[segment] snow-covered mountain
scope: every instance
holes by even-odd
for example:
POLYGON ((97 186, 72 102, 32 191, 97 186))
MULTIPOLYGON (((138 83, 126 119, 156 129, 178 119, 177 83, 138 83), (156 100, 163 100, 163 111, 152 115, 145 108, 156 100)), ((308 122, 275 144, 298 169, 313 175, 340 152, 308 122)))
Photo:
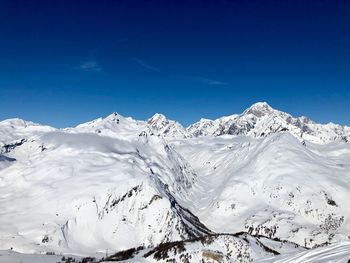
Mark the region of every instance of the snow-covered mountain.
POLYGON ((45 133, 41 138, 31 139, 3 154, 12 160, 10 165, 0 171, 1 207, 5 208, 0 213, 1 230, 0 246, 4 248, 11 247, 19 251, 34 251, 42 246, 49 250, 85 253, 89 251, 103 251, 107 249, 124 249, 140 245, 151 246, 167 241, 192 238, 211 232, 189 211, 177 202, 175 195, 185 198, 196 179, 196 175, 184 159, 168 146, 162 138, 144 133, 127 141, 98 135, 94 133, 72 133, 61 131, 45 133))
POLYGON ((187 132, 183 126, 179 123, 171 120, 168 120, 164 115, 157 113, 149 119, 148 119, 147 123, 150 127, 153 130, 161 134, 166 137, 186 138, 190 136, 188 134, 187 132))
POLYGON ((287 113, 274 109, 265 102, 257 102, 240 114, 236 114, 219 118, 215 120, 203 119, 185 128, 179 123, 169 119, 162 114, 157 113, 146 121, 135 120, 130 117, 126 118, 117 113, 113 113, 105 118, 101 118, 85 123, 79 125, 75 128, 66 129, 75 132, 93 132, 114 137, 118 136, 124 138, 130 134, 139 133, 146 130, 152 133, 160 135, 166 138, 174 138, 183 139, 195 137, 212 136, 233 135, 238 136, 265 137, 275 133, 288 131, 300 141, 307 141, 320 144, 335 142, 350 142, 350 127, 338 125, 333 123, 323 124, 319 124, 304 116, 298 117, 294 117, 287 113))
MULTIPOLYGON (((16 143, 14 142, 20 141, 24 139, 28 139, 29 137, 34 138, 40 136, 41 134, 55 130, 55 128, 34 123, 29 121, 25 121, 20 119, 8 119, 0 122, 0 147, 3 147, 7 144, 11 142, 16 143)), ((9 144, 7 148, 11 147, 9 144)))
MULTIPOLYGON (((261 260, 280 254, 292 253, 298 255, 308 248, 346 242, 350 235, 350 209, 348 203, 350 199, 350 145, 349 140, 350 128, 333 124, 318 124, 304 117, 295 118, 288 114, 274 109, 265 103, 256 103, 239 115, 233 115, 212 121, 203 119, 186 129, 177 122, 167 119, 164 115, 156 114, 145 122, 124 117, 117 113, 69 128, 57 129, 17 119, 11 119, 0 122, 0 235, 0 250, 10 249, 25 253, 50 252, 100 256, 94 253, 113 253, 131 249, 135 262, 165 262, 167 257, 179 262, 214 262, 217 258, 221 262, 261 260)), ((120 252, 118 256, 130 253, 120 252)))
POLYGON ((235 233, 243 230, 254 235, 264 235, 274 238, 291 241, 303 246, 310 247, 346 239, 350 229, 350 210, 348 203, 350 192, 348 187, 350 180, 350 145, 345 143, 333 143, 327 146, 308 143, 306 147, 287 131, 261 138, 224 136, 216 137, 201 137, 189 140, 172 141, 173 148, 182 155, 191 165, 198 175, 198 181, 192 193, 195 198, 187 205, 210 230, 221 233, 235 233))
POLYGON ((202 119, 198 122, 191 125, 187 128, 189 134, 196 137, 209 135, 218 136, 227 134, 232 135, 238 135, 258 137, 264 137, 277 132, 288 131, 300 140, 305 140, 317 143, 327 143, 335 141, 341 141, 346 142, 350 141, 350 127, 338 125, 332 123, 321 125, 323 124, 318 124, 303 116, 296 118, 293 117, 289 114, 273 109, 265 102, 260 102, 253 105, 241 114, 228 116, 214 120, 202 119))
POLYGON ((172 138, 185 138, 189 137, 189 136, 185 128, 179 123, 175 121, 167 119, 164 115, 158 113, 153 116, 146 121, 142 121, 136 120, 130 117, 125 117, 115 112, 110 115, 104 118, 99 118, 95 120, 85 123, 81 124, 74 128, 68 128, 64 130, 75 133, 85 132, 94 133, 107 136, 125 138, 131 135, 139 134, 146 131, 151 134, 161 135, 165 137, 172 138))
POLYGON ((290 253, 297 254, 305 251, 306 249, 289 242, 284 242, 268 239, 264 237, 252 236, 246 233, 238 233, 234 234, 214 234, 201 237, 195 239, 165 243, 161 244, 154 248, 150 249, 138 248, 119 252, 106 258, 106 260, 130 260, 137 262, 151 263, 152 262, 169 262, 171 259, 174 262, 225 262, 251 262, 258 259, 276 257, 276 255, 290 253))

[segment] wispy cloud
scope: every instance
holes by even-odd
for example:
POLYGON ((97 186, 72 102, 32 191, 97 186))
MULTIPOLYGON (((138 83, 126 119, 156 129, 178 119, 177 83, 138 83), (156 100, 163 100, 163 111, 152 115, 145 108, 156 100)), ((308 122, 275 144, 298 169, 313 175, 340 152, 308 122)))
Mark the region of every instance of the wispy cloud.
POLYGON ((138 58, 132 58, 133 62, 134 61, 142 67, 155 72, 161 72, 161 70, 156 67, 153 66, 138 58))
POLYGON ((102 70, 101 66, 95 61, 88 61, 86 62, 85 62, 79 65, 80 66, 75 69, 78 69, 82 71, 91 72, 101 72, 102 70))
POLYGON ((150 71, 161 73, 165 76, 167 76, 171 78, 177 78, 190 81, 201 83, 205 85, 216 86, 226 86, 230 84, 219 80, 198 76, 188 76, 180 75, 169 72, 162 70, 150 64, 139 58, 133 57, 132 60, 140 66, 150 71))
POLYGON ((220 86, 224 86, 228 85, 228 83, 221 81, 208 78, 195 76, 191 76, 187 78, 193 81, 200 82, 207 85, 220 86))

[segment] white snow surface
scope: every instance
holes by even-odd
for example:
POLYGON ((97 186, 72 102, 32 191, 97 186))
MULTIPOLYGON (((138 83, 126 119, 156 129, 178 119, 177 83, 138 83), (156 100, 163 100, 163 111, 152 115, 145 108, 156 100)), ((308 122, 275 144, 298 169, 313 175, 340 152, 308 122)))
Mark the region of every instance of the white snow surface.
MULTIPOLYGON (((320 245, 336 244, 333 251, 342 251, 349 246, 350 226, 350 128, 333 124, 320 125, 305 117, 295 118, 286 113, 275 110, 265 103, 256 103, 241 114, 224 117, 214 121, 203 119, 186 129, 177 122, 169 120, 163 115, 157 113, 147 121, 139 121, 113 113, 105 118, 100 118, 73 128, 58 129, 18 119, 11 119, 0 122, 0 220, 0 249, 11 249, 24 253, 71 253, 79 255, 93 255, 97 252, 118 251, 140 246, 155 247, 160 243, 191 239, 214 233, 229 233, 246 232, 254 236, 262 235, 266 237, 265 243, 271 248, 276 245, 270 238, 288 241, 310 248, 320 245)), ((326 248, 304 252, 292 251, 296 257, 303 257, 303 253, 315 252, 318 257, 332 252, 326 248)), ((189 243, 188 248, 194 258, 202 253, 203 247, 193 249, 193 243, 189 243)), ((252 247, 255 260, 266 256, 252 247)), ((291 249, 279 251, 281 259, 290 255, 291 249)), ((228 243, 216 241, 226 248, 228 243)))
POLYGON ((291 241, 309 247, 327 242, 346 239, 350 230, 350 208, 348 204, 350 197, 349 185, 350 181, 350 144, 334 143, 326 146, 308 143, 304 146, 288 132, 274 134, 265 138, 237 137, 228 136, 214 137, 202 137, 184 141, 172 141, 173 147, 178 152, 189 162, 198 176, 198 180, 192 191, 193 199, 185 205, 211 230, 222 233, 234 233, 244 230, 252 234, 259 234, 291 241))
MULTIPOLYGON (((63 256, 62 255, 57 255, 35 254, 30 254, 20 253, 10 250, 0 250, 0 262, 3 263, 54 263, 61 262, 61 260, 63 256)), ((70 257, 75 259, 77 263, 79 261, 79 257, 68 255, 70 256, 66 255, 63 257, 67 258, 70 257)))
POLYGON ((134 257, 128 260, 127 262, 169 262, 169 259, 174 261, 172 262, 201 262, 205 263, 216 262, 251 262, 255 260, 268 257, 272 257, 276 254, 283 250, 290 254, 305 251, 305 248, 295 247, 294 244, 269 240, 267 247, 266 244, 266 239, 253 237, 247 234, 241 234, 233 235, 224 234, 220 235, 215 235, 195 240, 173 243, 166 247, 159 246, 151 250, 147 249, 135 253, 134 257), (271 250, 271 246, 277 248, 277 250, 271 250))
POLYGON ((334 244, 326 247, 322 247, 302 252, 296 253, 292 253, 284 255, 276 256, 258 260, 254 262, 263 263, 315 263, 313 262, 322 263, 345 263, 349 262, 350 256, 350 242, 342 242, 340 243, 334 244))
MULTIPOLYGON (((348 242, 337 243, 326 247, 322 247, 304 251, 298 251, 298 250, 281 255, 273 256, 265 256, 269 253, 264 252, 257 246, 252 247, 248 246, 244 247, 246 250, 242 249, 244 243, 240 243, 240 240, 231 241, 229 247, 222 248, 220 245, 220 241, 216 241, 212 246, 204 245, 205 246, 195 245, 188 246, 188 254, 192 256, 190 263, 191 262, 199 262, 203 260, 202 262, 213 262, 208 256, 210 255, 219 256, 222 262, 234 262, 238 259, 229 258, 223 253, 222 249, 225 253, 230 252, 236 256, 242 251, 244 251, 246 256, 247 261, 253 259, 253 262, 262 263, 343 263, 347 263, 350 258, 350 243, 348 242), (235 250, 235 245, 240 244, 242 246, 238 250, 235 250), (265 254, 263 255, 257 254, 257 250, 265 254), (254 252, 254 254, 249 254, 249 252, 254 252), (254 260, 254 256, 259 258, 254 260)), ((25 263, 57 263, 62 259, 62 255, 25 254, 7 250, 5 251, 0 251, 0 263, 16 263, 20 262, 25 263)), ((166 260, 158 261, 151 257, 145 258, 140 254, 131 259, 121 262, 138 263, 163 262, 166 260)), ((180 255, 173 255, 173 258, 180 260, 180 255)), ((78 262, 79 258, 75 257, 78 262)), ((241 263, 246 261, 240 260, 241 263)), ((66 259, 69 256, 65 255, 66 259)))

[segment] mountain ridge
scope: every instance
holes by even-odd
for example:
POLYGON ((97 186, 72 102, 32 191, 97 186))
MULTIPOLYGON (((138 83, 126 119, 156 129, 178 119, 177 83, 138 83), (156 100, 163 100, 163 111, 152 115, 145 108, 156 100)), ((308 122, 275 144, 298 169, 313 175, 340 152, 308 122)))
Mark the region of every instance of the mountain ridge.
MULTIPOLYGON (((203 118, 185 128, 179 122, 169 119, 164 115, 160 113, 156 113, 146 121, 140 120, 136 120, 131 117, 125 117, 115 112, 105 117, 101 117, 91 121, 86 122, 70 128, 63 128, 63 130, 73 131, 82 131, 100 133, 113 136, 113 133, 125 134, 134 131, 140 133, 144 131, 153 132, 161 135, 165 137, 176 138, 186 138, 206 136, 217 136, 226 135, 243 136, 262 137, 267 136, 273 133, 288 131, 302 142, 307 141, 314 143, 329 143, 335 141, 350 142, 350 127, 332 123, 323 124, 317 123, 305 116, 295 117, 285 112, 274 109, 266 102, 257 102, 239 114, 235 114, 221 117, 213 120, 203 118)), ((18 126, 22 126, 27 123, 31 126, 42 126, 48 128, 48 126, 36 124, 19 119, 9 119, 0 122, 0 124, 13 123, 13 127, 18 126)))

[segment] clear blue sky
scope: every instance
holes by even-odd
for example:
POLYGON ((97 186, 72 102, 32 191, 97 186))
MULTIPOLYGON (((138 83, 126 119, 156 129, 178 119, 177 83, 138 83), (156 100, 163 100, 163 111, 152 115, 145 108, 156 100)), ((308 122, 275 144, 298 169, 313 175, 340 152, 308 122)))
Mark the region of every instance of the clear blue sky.
POLYGON ((0 0, 0 119, 17 117, 59 127, 70 126, 115 112, 139 119, 146 119, 156 112, 160 112, 186 125, 203 117, 212 118, 240 112, 256 101, 266 101, 272 106, 297 116, 303 114, 319 122, 333 122, 350 125, 350 2, 333 0, 251 1, 190 1, 141 1, 124 0, 116 1, 36 1, 0 0))

